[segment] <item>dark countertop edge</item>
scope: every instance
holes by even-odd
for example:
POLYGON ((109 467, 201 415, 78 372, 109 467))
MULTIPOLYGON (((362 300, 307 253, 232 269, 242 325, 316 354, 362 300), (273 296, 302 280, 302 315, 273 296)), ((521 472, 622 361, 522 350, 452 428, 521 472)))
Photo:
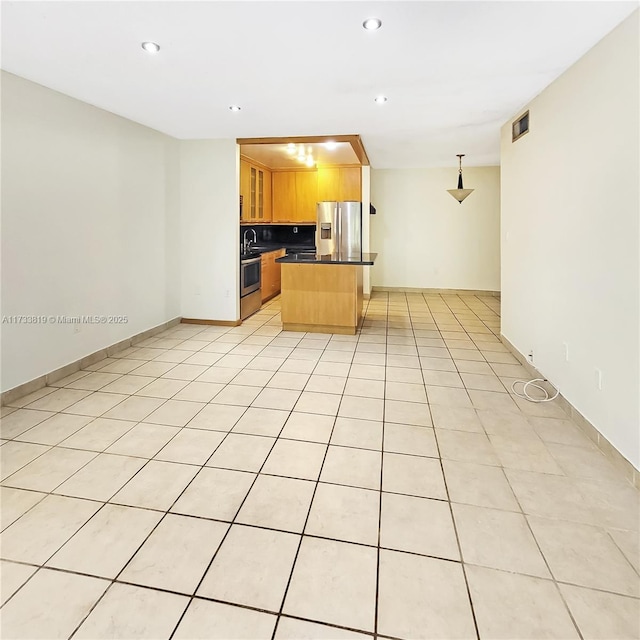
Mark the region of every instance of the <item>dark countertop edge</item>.
POLYGON ((327 265, 353 265, 372 266, 377 258, 378 253, 362 253, 362 260, 333 258, 330 260, 322 260, 321 257, 316 255, 316 259, 312 260, 306 259, 301 260, 294 258, 295 254, 292 254, 276 259, 275 262, 285 264, 304 264, 327 265))

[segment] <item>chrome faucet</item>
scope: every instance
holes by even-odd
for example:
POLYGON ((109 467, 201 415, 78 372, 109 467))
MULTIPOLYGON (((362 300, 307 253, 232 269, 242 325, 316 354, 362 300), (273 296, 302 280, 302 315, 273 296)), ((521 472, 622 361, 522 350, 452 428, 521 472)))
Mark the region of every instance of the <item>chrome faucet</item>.
POLYGON ((250 228, 245 230, 243 237, 243 252, 248 253, 250 247, 251 241, 247 239, 247 234, 252 231, 253 235, 253 242, 256 243, 257 241, 257 237, 255 229, 250 228))

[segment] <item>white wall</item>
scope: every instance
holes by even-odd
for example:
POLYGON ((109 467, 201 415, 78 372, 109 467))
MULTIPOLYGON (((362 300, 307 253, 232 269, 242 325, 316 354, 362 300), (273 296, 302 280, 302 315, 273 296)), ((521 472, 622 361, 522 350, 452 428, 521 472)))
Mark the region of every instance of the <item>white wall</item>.
POLYGON ((530 132, 512 144, 510 120, 502 129, 502 332, 525 355, 533 348, 535 366, 561 389, 562 394, 635 466, 640 467, 639 276, 639 75, 638 15, 637 11, 515 116, 519 116, 527 107, 530 111, 530 132), (597 389, 596 368, 602 370, 602 390, 597 389), (567 363, 563 343, 568 344, 570 358, 567 363))
MULTIPOLYGON (((362 217, 362 244, 363 252, 370 252, 371 215, 369 215, 370 207, 370 183, 371 169, 369 165, 361 167, 361 185, 362 217)), ((363 293, 370 296, 371 290, 371 267, 364 267, 363 272, 363 293)))
POLYGON ((177 161, 177 140, 13 75, 2 72, 2 315, 127 315, 130 322, 118 325, 80 325, 80 333, 74 333, 73 326, 60 324, 2 324, 2 390, 10 389, 119 341, 180 315, 178 285, 174 276, 167 277, 167 265, 175 265, 179 248, 176 235, 177 213, 177 182, 167 179, 177 161))
POLYGON ((236 321, 239 316, 239 147, 233 139, 180 141, 180 192, 181 240, 182 316, 186 318, 213 320, 236 321))
POLYGON ((371 217, 371 251, 380 253, 371 273, 372 285, 387 287, 469 289, 498 291, 500 287, 500 172, 498 167, 467 167, 463 165, 464 187, 476 189, 461 205, 445 190, 457 188, 458 166, 445 169, 371 169, 371 200, 378 213, 371 217))

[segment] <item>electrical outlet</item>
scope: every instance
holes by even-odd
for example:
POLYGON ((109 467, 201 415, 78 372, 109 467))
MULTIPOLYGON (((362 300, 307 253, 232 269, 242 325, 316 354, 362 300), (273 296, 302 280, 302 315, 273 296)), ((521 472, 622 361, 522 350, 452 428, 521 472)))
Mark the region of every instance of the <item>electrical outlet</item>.
POLYGON ((298 232, 298 228, 299 227, 295 226, 293 228, 293 233, 297 234, 298 232))
POLYGON ((534 361, 534 351, 532 350, 531 349, 528 355, 528 359, 532 364, 534 361))
POLYGON ((599 368, 595 368, 595 381, 598 389, 602 391, 603 377, 602 372, 599 368))
POLYGON ((568 343, 564 342, 563 344, 564 348, 565 360, 567 362, 569 362, 569 347, 568 343))

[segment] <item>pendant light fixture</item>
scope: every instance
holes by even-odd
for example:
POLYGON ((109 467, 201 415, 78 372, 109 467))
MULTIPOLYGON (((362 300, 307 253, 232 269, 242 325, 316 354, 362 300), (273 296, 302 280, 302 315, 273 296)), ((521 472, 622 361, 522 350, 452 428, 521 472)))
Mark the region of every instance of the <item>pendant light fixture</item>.
POLYGON ((462 158, 466 154, 456 154, 459 159, 459 169, 458 184, 456 189, 446 190, 461 204, 475 189, 464 189, 463 186, 462 168, 461 167, 462 158))

